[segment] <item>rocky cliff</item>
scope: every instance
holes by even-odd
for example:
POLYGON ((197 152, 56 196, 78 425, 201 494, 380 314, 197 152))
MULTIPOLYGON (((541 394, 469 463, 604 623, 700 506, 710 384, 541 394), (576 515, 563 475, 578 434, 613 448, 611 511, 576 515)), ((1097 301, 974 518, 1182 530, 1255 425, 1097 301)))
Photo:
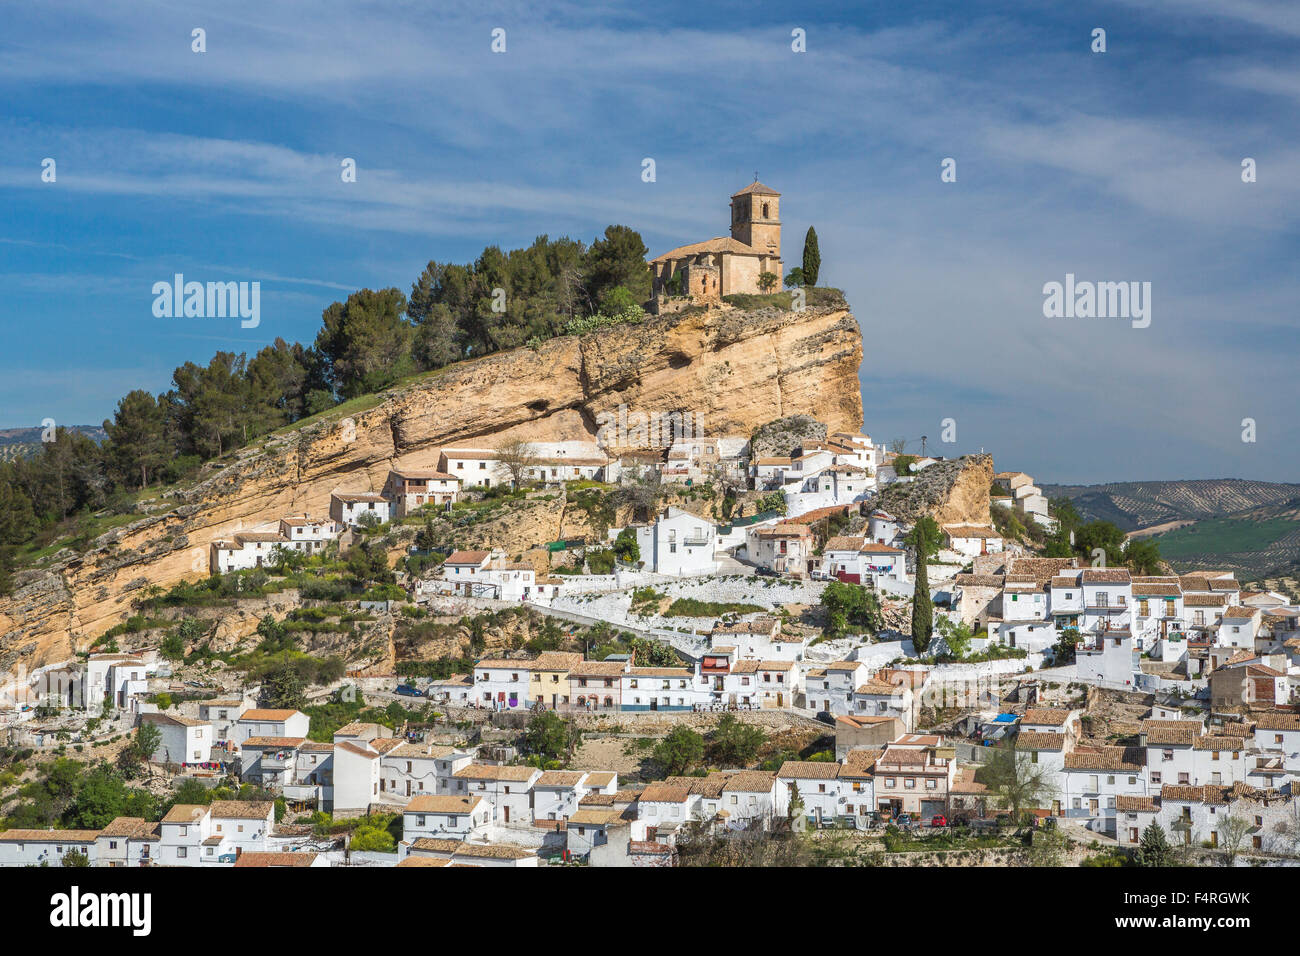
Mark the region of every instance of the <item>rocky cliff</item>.
POLYGON ((292 513, 326 514, 332 490, 379 491, 390 467, 433 467, 440 447, 456 442, 492 446, 515 436, 537 441, 594 439, 603 412, 689 412, 705 434, 750 434, 757 426, 783 416, 807 414, 836 429, 857 430, 863 423, 858 371, 863 351, 858 323, 844 306, 802 311, 714 309, 610 328, 580 338, 567 337, 450 366, 385 392, 367 408, 347 414, 346 408, 267 438, 167 501, 167 509, 108 533, 83 554, 60 553, 46 569, 19 573, 13 595, 0 601, 0 670, 64 660, 132 612, 131 600, 141 588, 207 575, 209 542, 292 513))
POLYGON ((990 524, 990 491, 994 472, 992 455, 975 454, 936 463, 920 471, 911 482, 892 484, 884 488, 876 505, 909 524, 924 514, 930 514, 941 527, 947 524, 990 524))

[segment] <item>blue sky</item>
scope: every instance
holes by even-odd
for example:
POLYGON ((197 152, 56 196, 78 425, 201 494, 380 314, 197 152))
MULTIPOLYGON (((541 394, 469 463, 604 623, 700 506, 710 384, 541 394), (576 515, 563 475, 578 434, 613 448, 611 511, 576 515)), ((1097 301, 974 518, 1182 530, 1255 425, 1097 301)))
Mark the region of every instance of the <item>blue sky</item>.
POLYGON ((311 342, 324 307, 359 286, 408 288, 427 260, 469 261, 489 242, 516 248, 542 233, 592 240, 611 222, 639 228, 652 253, 727 232, 729 195, 754 177, 781 191, 786 263, 797 263, 807 225, 818 227, 825 283, 844 288, 864 331, 864 426, 877 439, 928 437, 937 454, 992 450, 999 468, 1023 469, 1048 482, 1214 477, 1300 478, 1294 365, 1300 344, 1300 6, 1286 0, 868 4, 659 3, 655 5, 319 2, 308 5, 225 2, 7 5, 0 49, 0 243, 0 426, 100 422, 128 389, 166 390, 173 367, 221 349, 252 352, 278 337, 311 342), (263 318, 255 330, 228 319, 155 319, 150 287, 179 271, 196 280, 260 280, 263 318), (1069 273, 1081 279, 1152 282, 1152 325, 1143 330, 1116 319, 1044 319, 1042 286, 1069 273), (1241 183, 1242 157, 1258 161, 1258 183, 1241 183), (357 159, 358 182, 340 182, 342 158, 357 159), (957 183, 940 182, 942 158, 957 159, 957 183), (942 419, 956 419, 957 443, 939 443, 942 419), (1107 30, 1107 53, 1089 51, 1093 27, 1107 30), (192 28, 207 30, 207 53, 190 52, 192 28), (42 158, 57 160, 57 183, 40 182, 42 158), (507 53, 490 52, 492 28, 506 29, 507 53), (656 159, 657 182, 641 182, 642 158, 656 159), (1258 441, 1242 443, 1242 418, 1256 420, 1258 441), (793 28, 806 30, 807 53, 791 52, 793 28))

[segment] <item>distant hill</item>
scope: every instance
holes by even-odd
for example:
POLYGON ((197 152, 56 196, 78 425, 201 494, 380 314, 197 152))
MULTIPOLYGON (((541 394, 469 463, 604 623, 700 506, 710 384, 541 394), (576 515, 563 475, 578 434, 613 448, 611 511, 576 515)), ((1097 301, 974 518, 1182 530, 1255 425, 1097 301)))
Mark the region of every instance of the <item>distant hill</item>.
POLYGON ((1237 479, 1115 483, 1091 486, 1045 485, 1042 490, 1050 497, 1068 497, 1085 520, 1108 520, 1127 532, 1150 531, 1162 554, 1177 570, 1221 569, 1234 571, 1246 582, 1286 573, 1300 563, 1300 484, 1262 482, 1237 479))
POLYGON ((1167 481, 1121 482, 1097 485, 1041 485, 1043 493, 1050 498, 1068 497, 1085 520, 1108 520, 1127 532, 1176 521, 1193 521, 1232 514, 1300 497, 1300 484, 1264 482, 1241 479, 1204 479, 1167 481))
MULTIPOLYGON (((42 427, 0 429, 0 461, 10 461, 28 457, 38 452, 41 444, 42 427)), ((97 442, 103 442, 107 436, 102 426, 78 425, 67 426, 68 429, 85 434, 97 442)))

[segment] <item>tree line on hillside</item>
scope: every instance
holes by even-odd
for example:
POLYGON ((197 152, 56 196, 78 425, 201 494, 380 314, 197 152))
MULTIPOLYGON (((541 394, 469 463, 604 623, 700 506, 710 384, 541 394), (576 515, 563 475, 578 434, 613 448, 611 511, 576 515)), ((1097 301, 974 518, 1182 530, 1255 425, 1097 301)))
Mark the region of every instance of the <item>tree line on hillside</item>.
POLYGON ((171 389, 157 395, 137 389, 120 398, 112 418, 103 423, 108 438, 101 444, 78 432, 58 427, 33 457, 0 464, 0 593, 7 593, 18 548, 39 549, 70 532, 67 519, 104 510, 129 514, 138 490, 191 477, 206 460, 219 458, 264 435, 352 399, 384 388, 406 375, 434 370, 458 361, 639 317, 641 304, 650 297, 652 279, 641 235, 629 227, 614 224, 589 246, 578 240, 540 236, 528 247, 507 252, 490 245, 470 264, 429 262, 405 295, 399 288, 360 290, 324 309, 321 327, 312 346, 278 340, 254 354, 218 351, 205 366, 190 361, 174 370, 171 389))

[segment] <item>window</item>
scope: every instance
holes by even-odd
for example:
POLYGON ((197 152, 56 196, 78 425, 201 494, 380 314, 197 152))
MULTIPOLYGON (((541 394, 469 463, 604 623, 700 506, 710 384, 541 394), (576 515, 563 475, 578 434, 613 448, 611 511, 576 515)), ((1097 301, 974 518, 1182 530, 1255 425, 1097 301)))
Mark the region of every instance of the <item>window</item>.
POLYGON ((177 848, 177 857, 181 859, 187 858, 188 848, 183 846, 177 848))

